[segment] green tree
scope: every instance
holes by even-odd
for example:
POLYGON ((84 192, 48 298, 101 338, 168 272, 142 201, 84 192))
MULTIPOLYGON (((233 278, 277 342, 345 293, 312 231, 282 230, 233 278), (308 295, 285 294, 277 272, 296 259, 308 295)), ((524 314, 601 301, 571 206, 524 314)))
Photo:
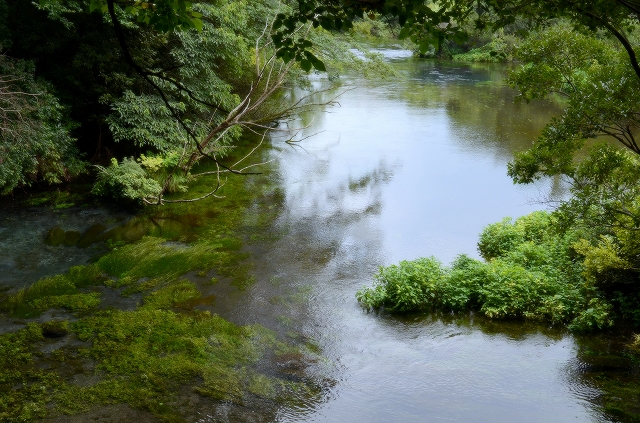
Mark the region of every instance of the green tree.
POLYGON ((354 19, 362 18, 366 13, 373 17, 377 14, 395 17, 401 27, 400 37, 411 37, 419 46, 421 52, 425 52, 433 45, 439 45, 448 39, 463 41, 469 35, 464 23, 472 20, 476 29, 490 28, 496 30, 515 23, 518 18, 540 25, 559 18, 567 19, 577 27, 595 32, 601 30, 609 32, 624 48, 636 75, 640 79, 640 66, 633 46, 628 37, 629 29, 640 20, 640 4, 635 0, 436 0, 428 1, 416 0, 298 0, 298 6, 289 14, 281 14, 275 22, 273 38, 280 56, 287 60, 299 60, 312 59, 306 55, 310 44, 303 38, 286 37, 300 25, 308 22, 326 29, 339 31, 350 28, 354 19))
POLYGON ((529 101, 557 94, 565 98, 567 106, 564 113, 549 124, 531 149, 516 156, 515 161, 509 165, 509 174, 518 183, 529 183, 543 176, 563 175, 574 176, 576 169, 575 153, 584 146, 585 140, 602 136, 609 136, 636 154, 640 154, 640 148, 635 137, 640 126, 640 97, 634 93, 640 92, 640 79, 636 78, 624 55, 609 42, 576 32, 568 27, 560 25, 549 28, 532 35, 518 49, 516 56, 524 64, 510 74, 509 81, 520 93, 520 98, 529 101))
POLYGON ((7 193, 19 186, 27 186, 38 180, 43 180, 50 183, 57 183, 76 175, 84 170, 84 165, 77 157, 75 141, 69 134, 72 124, 66 116, 65 110, 53 93, 50 85, 34 77, 34 64, 28 61, 13 60, 4 56, 0 56, 0 192, 7 193))

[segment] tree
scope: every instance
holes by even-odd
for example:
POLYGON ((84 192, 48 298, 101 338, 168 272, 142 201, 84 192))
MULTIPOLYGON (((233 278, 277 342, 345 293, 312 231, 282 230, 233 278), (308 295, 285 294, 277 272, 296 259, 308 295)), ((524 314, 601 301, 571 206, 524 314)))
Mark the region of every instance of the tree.
POLYGON ((624 48, 636 74, 640 79, 640 66, 635 52, 627 36, 628 28, 640 20, 640 3, 636 0, 454 0, 434 0, 426 2, 422 0, 298 0, 298 6, 289 15, 281 14, 275 24, 273 38, 280 56, 287 60, 305 60, 309 44, 303 39, 286 38, 299 24, 308 22, 329 30, 341 30, 350 27, 353 20, 368 14, 373 18, 377 14, 394 16, 402 28, 399 36, 412 38, 424 53, 433 44, 440 44, 446 39, 464 40, 467 36, 463 23, 473 19, 476 28, 482 29, 488 27, 497 29, 513 23, 517 19, 526 19, 539 24, 559 18, 567 19, 580 28, 592 31, 605 30, 615 37, 624 48))
MULTIPOLYGON (((433 44, 439 44, 450 38, 462 41, 467 37, 463 24, 472 18, 478 29, 490 27, 495 30, 515 22, 517 18, 543 23, 558 18, 567 18, 577 26, 593 31, 605 30, 618 39, 626 51, 636 74, 640 79, 640 66, 635 52, 626 34, 630 23, 640 20, 640 2, 633 0, 447 0, 299 0, 289 13, 279 13, 274 23, 272 37, 278 56, 286 61, 297 60, 306 71, 312 67, 323 71, 324 65, 310 50, 312 43, 303 36, 294 36, 300 26, 309 23, 316 27, 338 31, 351 28, 353 21, 367 15, 374 19, 377 14, 395 17, 402 28, 400 38, 411 37, 424 53, 433 44)), ((189 3, 182 0, 159 0, 153 3, 138 1, 91 0, 90 10, 100 10, 110 15, 117 31, 116 4, 129 14, 158 31, 171 31, 177 28, 202 28, 202 14, 196 10, 200 2, 189 3)), ((40 0, 41 5, 52 10, 58 10, 63 0, 40 0)))
POLYGON ((636 139, 637 132, 640 127, 640 97, 634 94, 640 91, 640 79, 636 78, 624 55, 609 42, 576 32, 566 26, 561 25, 549 28, 534 34, 519 47, 517 57, 523 64, 510 74, 509 81, 520 93, 520 98, 528 101, 544 98, 552 94, 566 98, 567 106, 564 113, 547 125, 533 147, 529 150, 516 156, 516 160, 509 165, 509 174, 518 183, 529 183, 543 176, 566 175, 570 177, 575 174, 575 153, 585 145, 585 140, 602 136, 611 137, 635 154, 640 154, 640 147, 636 139))
MULTIPOLYGON (((122 169, 144 168, 145 175, 161 185, 153 200, 161 203, 166 192, 183 189, 187 180, 196 176, 189 172, 203 157, 213 160, 220 172, 244 173, 220 161, 239 139, 243 129, 263 130, 274 120, 290 112, 289 105, 269 104, 295 63, 284 64, 273 56, 265 26, 273 6, 270 1, 233 1, 221 0, 195 3, 162 1, 154 3, 75 0, 43 0, 35 6, 29 2, 0 0, 0 12, 12 17, 2 22, 0 42, 6 51, 0 70, 0 101, 5 112, 0 142, 4 157, 0 164, 0 187, 6 191, 38 179, 56 182, 81 168, 75 144, 98 160, 103 152, 120 157, 138 156, 146 159, 127 163, 122 169), (15 73, 6 64, 23 69, 15 73)), ((142 198, 151 203, 148 188, 142 198)), ((222 184, 219 180, 213 184, 212 193, 222 184)), ((299 102, 297 106, 308 104, 308 98, 299 102)))
POLYGON ((0 55, 0 192, 7 193, 21 185, 28 185, 40 179, 50 183, 56 183, 76 175, 84 169, 83 163, 77 159, 75 141, 69 134, 69 123, 64 114, 64 109, 51 92, 51 87, 45 83, 34 78, 32 63, 10 59, 0 55))

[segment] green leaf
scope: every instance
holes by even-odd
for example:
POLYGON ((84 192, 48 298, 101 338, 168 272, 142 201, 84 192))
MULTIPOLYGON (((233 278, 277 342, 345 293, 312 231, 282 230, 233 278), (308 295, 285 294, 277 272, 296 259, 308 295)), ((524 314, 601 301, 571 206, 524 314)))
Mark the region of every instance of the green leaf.
POLYGON ((399 33, 398 38, 401 39, 405 39, 410 35, 411 31, 411 29, 407 27, 403 27, 399 33))
POLYGON ((202 31, 203 27, 203 23, 201 19, 196 18, 192 20, 192 21, 194 28, 198 31, 202 31))
POLYGON ((321 60, 317 59, 311 63, 313 64, 313 65, 315 69, 321 72, 326 72, 326 68, 324 64, 321 60))
POLYGON ((302 59, 300 62, 300 66, 305 72, 309 72, 311 69, 312 65, 311 61, 310 61, 306 59, 302 59))
POLYGON ((429 40, 423 40, 419 45, 419 49, 421 54, 425 54, 430 48, 431 46, 431 42, 430 44, 429 40))

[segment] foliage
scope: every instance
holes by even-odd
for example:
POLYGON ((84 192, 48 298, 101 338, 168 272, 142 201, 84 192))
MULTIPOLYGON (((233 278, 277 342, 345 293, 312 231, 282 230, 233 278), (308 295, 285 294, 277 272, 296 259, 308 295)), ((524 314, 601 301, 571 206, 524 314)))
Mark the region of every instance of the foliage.
POLYGON ((391 310, 406 311, 424 308, 428 305, 427 299, 434 298, 437 292, 437 288, 444 275, 441 263, 432 257, 409 261, 404 261, 399 264, 386 267, 381 267, 375 277, 377 281, 376 287, 369 291, 360 291, 357 298, 369 307, 376 308, 383 305, 391 310))
POLYGON ((514 46, 516 41, 515 37, 511 36, 507 36, 502 34, 492 38, 490 42, 481 47, 475 48, 467 52, 453 55, 453 59, 457 61, 480 62, 500 62, 511 61, 513 57, 514 46))
POLYGON ((589 330, 606 328, 612 325, 615 314, 611 302, 606 299, 603 293, 587 282, 583 276, 585 268, 582 256, 573 249, 580 235, 574 232, 560 233, 555 230, 553 216, 546 212, 536 212, 513 221, 509 219, 487 226, 480 237, 479 249, 487 261, 482 262, 461 255, 448 267, 443 267, 435 258, 421 259, 380 268, 374 286, 357 291, 357 300, 367 309, 385 309, 396 312, 436 309, 448 311, 475 310, 493 318, 520 318, 565 323, 573 330, 589 330))
MULTIPOLYGON (((363 0, 346 2, 331 0, 299 0, 296 7, 277 15, 273 25, 272 37, 278 56, 287 62, 294 59, 300 61, 302 68, 308 70, 311 66, 323 71, 325 65, 308 49, 314 45, 303 36, 291 37, 303 24, 310 23, 315 27, 339 31, 353 28, 353 22, 368 16, 372 20, 379 16, 388 16, 396 19, 401 29, 400 38, 412 37, 424 54, 433 44, 440 45, 446 39, 464 40, 468 35, 463 24, 472 19, 476 29, 493 28, 504 28, 514 24, 518 18, 538 22, 546 22, 559 18, 567 18, 577 25, 592 30, 607 30, 623 44, 638 73, 640 68, 624 33, 630 20, 637 20, 640 8, 632 2, 617 0, 611 3, 599 0, 579 1, 551 0, 435 0, 428 2, 420 0, 388 0, 372 2, 363 0)), ((202 28, 202 15, 191 3, 171 0, 162 0, 153 4, 142 2, 126 5, 123 11, 158 31, 172 31, 178 28, 202 28)), ((116 3, 112 0, 91 0, 90 8, 115 16, 116 3)), ((40 0, 40 6, 59 16, 61 10, 69 10, 61 0, 40 0)))
POLYGON ((17 187, 30 185, 40 179, 50 183, 58 183, 78 174, 84 170, 84 163, 78 159, 74 139, 68 134, 73 125, 65 115, 65 110, 53 93, 50 85, 34 76, 34 63, 27 61, 13 60, 5 56, 0 56, 0 192, 7 193, 17 187))
POLYGON ((635 153, 640 153, 634 136, 640 126, 640 97, 628 94, 640 91, 640 79, 634 76, 623 54, 617 51, 610 43, 593 37, 577 33, 562 25, 558 25, 534 35, 518 48, 516 57, 525 63, 510 74, 509 81, 520 93, 520 98, 529 101, 545 97, 553 93, 558 93, 567 99, 567 107, 564 113, 549 124, 531 149, 518 155, 509 166, 509 174, 518 183, 529 183, 543 176, 562 175, 573 177, 576 172, 575 153, 583 147, 586 139, 601 136, 610 136, 635 153))
POLYGON ((502 221, 497 223, 488 225, 480 235, 478 243, 478 249, 482 257, 486 260, 490 260, 495 258, 504 256, 519 245, 528 242, 538 243, 544 241, 551 224, 551 216, 547 213, 542 211, 538 211, 517 219, 514 223, 510 218, 506 218, 502 221))
POLYGON ((38 350, 47 343, 43 335, 51 324, 30 323, 25 329, 0 335, 0 368, 2 372, 0 400, 0 419, 8 421, 29 421, 64 414, 76 414, 84 412, 97 405, 126 404, 131 407, 151 412, 161 421, 176 421, 178 417, 175 396, 188 385, 197 393, 214 399, 240 403, 253 396, 269 400, 281 400, 292 393, 306 392, 309 388, 300 382, 282 379, 260 373, 255 365, 270 350, 303 354, 299 349, 277 342, 273 333, 259 326, 237 326, 207 312, 195 312, 187 315, 156 307, 147 306, 133 311, 106 310, 73 322, 57 322, 57 326, 65 328, 65 336, 76 336, 83 346, 59 347, 45 353, 38 350), (100 376, 89 378, 90 382, 77 383, 63 379, 64 367, 82 368, 88 360, 94 360, 100 376))
POLYGON ((98 176, 92 192, 97 195, 110 197, 119 200, 135 201, 145 197, 158 195, 162 188, 157 181, 149 177, 141 165, 132 158, 125 158, 119 165, 115 157, 109 167, 97 166, 98 170, 98 176))
POLYGON ((281 62, 270 58, 273 53, 264 27, 275 12, 271 0, 243 1, 220 0, 194 3, 169 1, 128 4, 110 1, 70 0, 43 0, 37 3, 0 1, 0 11, 13 19, 3 20, 0 43, 13 58, 1 57, 0 81, 8 81, 2 88, 11 92, 21 83, 19 95, 5 96, 0 100, 19 105, 5 121, 18 126, 19 131, 12 129, 21 139, 0 140, 4 153, 0 168, 0 187, 7 192, 18 186, 31 184, 35 181, 58 182, 68 179, 82 170, 79 149, 101 165, 96 192, 102 195, 158 203, 166 192, 185 192, 191 168, 204 158, 218 164, 220 172, 237 172, 221 161, 238 143, 245 128, 261 130, 290 111, 284 101, 274 101, 279 87, 288 82, 290 66, 280 67, 281 62), (126 157, 163 156, 163 167, 144 174, 134 161, 126 157), (107 167, 104 159, 115 157, 120 164, 107 167))
MULTIPOLYGON (((398 76, 395 70, 385 61, 381 55, 369 51, 372 43, 380 42, 384 39, 370 36, 352 35, 337 36, 321 28, 310 30, 309 37, 316 47, 315 54, 323 61, 330 81, 348 73, 361 75, 366 78, 375 79, 389 78, 398 76), (363 58, 352 53, 354 49, 359 51, 363 58)), ((386 35, 382 32, 381 36, 386 35)))
POLYGON ((627 241, 632 242, 633 232, 640 228, 640 200, 639 182, 640 158, 637 154, 615 148, 608 144, 600 143, 589 149, 588 156, 575 166, 570 181, 570 191, 572 196, 558 207, 558 215, 562 217, 566 226, 581 224, 587 224, 598 227, 607 232, 616 231, 616 236, 620 237, 623 233, 627 233, 627 241))
POLYGON ((373 19, 378 15, 396 18, 401 29, 399 33, 400 38, 411 38, 419 47, 419 51, 423 54, 435 46, 440 46, 447 40, 454 40, 458 43, 465 42, 470 32, 465 25, 473 21, 473 27, 478 30, 506 28, 524 20, 537 24, 547 23, 560 18, 567 19, 579 28, 592 31, 606 30, 624 47, 639 79, 640 70, 635 53, 626 35, 631 22, 637 23, 640 9, 636 3, 620 0, 612 1, 592 0, 586 1, 544 0, 437 0, 426 2, 419 0, 388 0, 372 2, 363 0, 346 2, 334 0, 300 0, 297 7, 292 12, 279 14, 274 24, 273 40, 279 55, 286 60, 303 60, 312 44, 302 37, 295 39, 285 37, 302 24, 309 22, 315 27, 338 31, 351 29, 354 22, 366 15, 373 19))
POLYGON ((525 64, 512 72, 509 78, 512 85, 519 90, 521 98, 529 101, 557 94, 566 98, 566 110, 546 127, 531 149, 517 155, 508 170, 516 183, 528 183, 545 176, 561 176, 566 182, 571 195, 561 201, 554 213, 556 229, 579 234, 572 246, 581 257, 586 286, 596 294, 571 325, 588 328, 611 325, 614 313, 636 325, 640 320, 640 303, 637 295, 640 242, 638 235, 640 228, 639 190, 640 151, 635 138, 640 127, 640 99, 635 93, 639 92, 640 83, 628 61, 628 53, 619 51, 609 40, 575 32, 563 23, 534 34, 519 47, 516 54, 525 64), (617 142, 619 147, 600 141, 584 149, 587 139, 605 136, 617 142))

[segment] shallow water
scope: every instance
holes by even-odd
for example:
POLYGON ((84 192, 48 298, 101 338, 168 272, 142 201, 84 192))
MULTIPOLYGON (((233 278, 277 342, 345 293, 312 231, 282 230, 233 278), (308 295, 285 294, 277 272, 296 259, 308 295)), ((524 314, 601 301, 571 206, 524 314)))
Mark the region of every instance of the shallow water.
POLYGON ((65 209, 59 209, 38 207, 20 208, 6 207, 0 209, 0 283, 11 290, 29 285, 40 278, 66 272, 70 267, 84 264, 107 251, 104 244, 93 239, 76 246, 82 238, 93 226, 102 225, 106 228, 118 226, 131 217, 128 213, 118 210, 109 210, 97 207, 76 207, 65 209), (48 234, 57 229, 77 236, 65 245, 63 236, 59 242, 47 242, 48 234))

